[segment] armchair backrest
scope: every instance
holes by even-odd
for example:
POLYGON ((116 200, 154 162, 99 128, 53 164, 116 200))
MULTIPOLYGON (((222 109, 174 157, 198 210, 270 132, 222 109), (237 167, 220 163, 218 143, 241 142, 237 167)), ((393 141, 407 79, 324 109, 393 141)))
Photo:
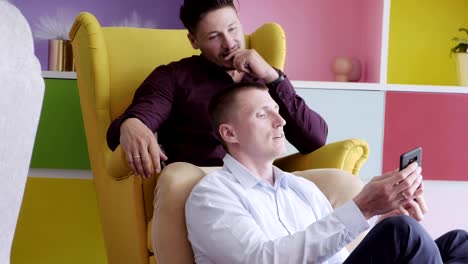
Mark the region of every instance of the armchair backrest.
MULTIPOLYGON (((157 66, 181 59, 192 55, 199 54, 198 50, 193 49, 188 39, 186 30, 145 29, 137 28, 102 27, 92 14, 85 12, 79 14, 70 32, 76 64, 81 103, 84 104, 83 116, 88 143, 88 147, 92 145, 99 149, 89 148, 92 168, 94 159, 96 163, 105 164, 104 158, 109 150, 105 146, 105 133, 111 121, 123 113, 130 103, 136 90, 143 81, 157 66), (103 153, 101 157, 94 157, 93 153, 103 153), (87 129, 85 124, 90 124, 93 128, 87 129)), ((251 34, 246 36, 246 47, 256 49, 270 65, 279 69, 283 69, 285 60, 285 36, 281 27, 274 23, 267 23, 251 34)))
MULTIPOLYGON (((153 208, 153 192, 156 183, 154 179, 143 181, 131 174, 120 147, 114 153, 107 147, 106 133, 111 121, 123 113, 130 103, 136 90, 143 81, 157 66, 200 53, 191 47, 186 30, 178 30, 102 27, 93 15, 85 12, 78 15, 70 32, 77 73, 77 79, 82 113, 90 161, 109 263, 146 263, 148 255, 146 248, 146 222, 151 219, 153 208)), ((274 23, 268 23, 246 37, 246 47, 255 49, 269 63, 274 67, 283 70, 285 59, 285 36, 281 27, 274 23)))
POLYGON ((130 28, 103 28, 103 34, 105 38, 109 70, 109 87, 113 87, 109 90, 109 95, 110 119, 113 120, 123 113, 131 102, 135 91, 146 77, 153 71, 156 66, 165 64, 200 53, 193 49, 186 36, 188 34, 183 30, 166 30, 152 29, 130 28))

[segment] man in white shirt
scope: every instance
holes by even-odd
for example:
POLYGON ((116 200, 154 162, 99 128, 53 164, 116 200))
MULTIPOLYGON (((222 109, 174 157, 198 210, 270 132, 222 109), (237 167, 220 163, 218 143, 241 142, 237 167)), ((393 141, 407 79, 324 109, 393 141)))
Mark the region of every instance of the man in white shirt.
POLYGON ((464 231, 451 231, 434 242, 414 218, 421 219, 426 210, 423 197, 421 169, 415 162, 402 171, 393 171, 374 178, 354 199, 334 210, 326 198, 312 182, 282 171, 273 166, 273 161, 285 152, 284 120, 279 114, 279 107, 271 97, 266 87, 257 83, 239 83, 222 92, 212 100, 209 111, 214 127, 227 150, 223 169, 209 174, 198 183, 187 200, 185 211, 189 238, 194 252, 196 263, 444 263, 468 263, 468 234, 464 231), (367 220, 376 215, 382 215, 381 220, 350 255, 344 247, 369 227, 367 220))

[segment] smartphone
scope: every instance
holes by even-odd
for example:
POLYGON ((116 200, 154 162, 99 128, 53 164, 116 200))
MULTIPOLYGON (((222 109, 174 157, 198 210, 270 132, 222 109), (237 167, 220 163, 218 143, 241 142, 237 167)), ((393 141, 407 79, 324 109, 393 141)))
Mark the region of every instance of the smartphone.
POLYGON ((418 147, 402 154, 400 157, 400 168, 399 166, 400 171, 407 167, 409 165, 414 162, 417 162, 420 167, 422 166, 422 147, 418 147))

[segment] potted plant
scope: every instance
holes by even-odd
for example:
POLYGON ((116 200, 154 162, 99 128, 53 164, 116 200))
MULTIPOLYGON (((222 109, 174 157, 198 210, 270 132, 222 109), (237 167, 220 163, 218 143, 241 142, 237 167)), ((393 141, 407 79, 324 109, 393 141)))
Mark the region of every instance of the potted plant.
MULTIPOLYGON (((468 86, 468 39, 464 38, 454 37, 452 40, 457 41, 457 45, 451 49, 451 54, 454 53, 456 57, 457 73, 459 84, 463 86, 468 86)), ((468 29, 464 28, 459 28, 460 33, 461 32, 465 32, 468 36, 468 29)))

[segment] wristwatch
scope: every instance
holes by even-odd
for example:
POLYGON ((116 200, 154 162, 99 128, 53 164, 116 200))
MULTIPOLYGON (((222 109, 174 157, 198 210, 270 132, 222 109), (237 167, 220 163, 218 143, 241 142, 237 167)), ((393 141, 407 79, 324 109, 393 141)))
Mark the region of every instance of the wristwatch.
POLYGON ((270 83, 268 83, 268 86, 273 87, 277 87, 285 78, 285 76, 283 72, 279 71, 278 70, 279 77, 275 80, 270 83))

